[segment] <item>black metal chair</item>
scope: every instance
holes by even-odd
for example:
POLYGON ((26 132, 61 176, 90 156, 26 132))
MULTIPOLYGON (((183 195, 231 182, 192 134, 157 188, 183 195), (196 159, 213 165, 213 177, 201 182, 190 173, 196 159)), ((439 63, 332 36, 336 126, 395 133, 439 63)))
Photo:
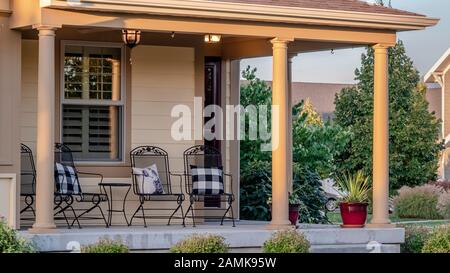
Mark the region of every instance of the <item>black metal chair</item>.
POLYGON ((186 150, 183 155, 184 161, 185 191, 189 195, 190 205, 185 215, 185 218, 191 217, 195 228, 195 218, 207 218, 203 216, 196 216, 194 212, 199 210, 208 211, 225 211, 222 217, 212 216, 206 217, 210 219, 220 219, 222 226, 225 219, 232 220, 233 227, 235 227, 235 223, 232 206, 235 199, 232 190, 232 176, 223 172, 224 193, 216 195, 201 195, 193 193, 193 186, 191 168, 193 166, 208 168, 213 167, 223 167, 222 162, 222 155, 216 148, 205 145, 197 145, 186 150), (210 203, 210 206, 202 208, 195 208, 195 202, 203 202, 205 204, 210 203), (226 203, 226 207, 223 209, 223 203, 226 203), (227 216, 230 211, 231 216, 227 216), (191 216, 187 215, 191 212, 191 216), (227 177, 229 181, 227 182, 227 177))
POLYGON ((21 220, 31 220, 35 219, 35 214, 34 203, 36 192, 36 170, 32 150, 27 146, 21 143, 21 185, 20 194, 24 199, 25 206, 20 212, 21 216, 21 220), (28 217, 22 217, 27 211, 31 212, 33 216, 32 218, 28 217))
POLYGON ((161 148, 153 146, 141 146, 134 149, 130 152, 131 168, 143 168, 149 167, 155 164, 158 171, 158 175, 163 188, 163 193, 158 193, 150 194, 143 192, 144 186, 144 176, 142 175, 135 174, 132 169, 133 193, 139 197, 139 206, 131 218, 129 225, 131 225, 134 218, 138 218, 143 219, 145 228, 147 226, 146 219, 166 219, 168 216, 157 216, 145 215, 145 211, 172 211, 171 215, 169 216, 168 225, 170 225, 172 218, 183 219, 183 227, 184 225, 183 209, 182 204, 185 198, 184 194, 182 192, 182 174, 174 174, 170 172, 168 153, 161 148), (144 205, 146 201, 175 202, 177 204, 175 208, 155 207, 145 208, 144 205), (179 177, 179 193, 173 190, 172 177, 179 177), (174 217, 179 210, 181 213, 181 217, 174 217), (141 210, 142 216, 137 215, 141 210))
POLYGON ((105 223, 106 227, 108 227, 108 222, 100 205, 104 202, 108 202, 108 197, 106 193, 103 192, 101 187, 99 185, 100 193, 94 193, 82 192, 79 180, 79 175, 88 176, 93 176, 98 178, 100 184, 103 180, 103 176, 101 174, 81 172, 77 170, 75 166, 71 149, 67 146, 60 143, 55 143, 55 196, 54 200, 55 206, 55 216, 62 214, 62 217, 66 222, 70 229, 76 221, 78 226, 81 229, 80 220, 98 220, 102 219, 105 223), (74 183, 79 190, 79 193, 64 193, 58 190, 57 184, 60 179, 66 179, 57 172, 56 162, 74 169, 74 183), (73 208, 73 206, 74 202, 81 203, 90 203, 93 204, 86 209, 73 208), (102 217, 84 216, 97 208, 100 212, 102 217), (71 211, 74 216, 72 223, 69 223, 69 219, 66 214, 66 211, 71 211), (82 212, 77 216, 77 211, 82 212))

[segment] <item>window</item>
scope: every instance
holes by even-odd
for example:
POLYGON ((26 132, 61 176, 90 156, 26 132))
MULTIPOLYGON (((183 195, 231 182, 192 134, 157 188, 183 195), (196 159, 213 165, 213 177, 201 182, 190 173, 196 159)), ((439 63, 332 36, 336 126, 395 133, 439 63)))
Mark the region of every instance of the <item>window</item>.
POLYGON ((74 159, 78 161, 118 161, 122 160, 123 113, 122 78, 121 74, 122 54, 122 47, 112 47, 90 46, 64 43, 63 46, 64 54, 62 113, 62 142, 70 147, 73 152, 74 159))

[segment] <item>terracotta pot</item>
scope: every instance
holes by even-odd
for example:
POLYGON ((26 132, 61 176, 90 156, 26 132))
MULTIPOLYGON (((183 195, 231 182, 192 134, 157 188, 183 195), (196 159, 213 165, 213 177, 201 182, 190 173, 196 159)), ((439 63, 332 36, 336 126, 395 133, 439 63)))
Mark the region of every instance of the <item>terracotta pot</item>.
POLYGON ((342 202, 344 203, 340 203, 340 210, 343 223, 342 227, 345 228, 361 228, 365 226, 365 224, 367 217, 367 210, 368 204, 366 203, 348 203, 342 202))
POLYGON ((289 207, 289 219, 292 225, 297 225, 297 224, 299 217, 299 205, 294 205, 290 204, 289 207))

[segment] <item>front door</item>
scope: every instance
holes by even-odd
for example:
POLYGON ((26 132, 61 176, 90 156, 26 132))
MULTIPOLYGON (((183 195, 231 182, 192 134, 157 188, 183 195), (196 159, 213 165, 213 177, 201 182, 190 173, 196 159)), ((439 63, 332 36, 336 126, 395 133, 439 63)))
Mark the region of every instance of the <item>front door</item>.
MULTIPOLYGON (((206 57, 205 60, 205 107, 209 105, 216 105, 221 106, 221 57, 206 57)), ((220 196, 206 196, 204 202, 204 207, 221 207, 220 196)), ((216 139, 210 140, 204 140, 205 145, 208 145, 214 147, 221 152, 221 141, 216 139)), ((204 119, 205 124, 215 116, 211 116, 204 119)), ((217 128, 212 128, 212 133, 214 133, 217 128)))

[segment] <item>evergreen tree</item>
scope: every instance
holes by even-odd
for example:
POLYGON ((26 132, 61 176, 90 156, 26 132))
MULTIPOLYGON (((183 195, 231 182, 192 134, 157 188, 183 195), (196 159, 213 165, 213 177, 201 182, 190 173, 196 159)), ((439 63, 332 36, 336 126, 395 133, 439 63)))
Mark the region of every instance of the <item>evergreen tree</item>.
MULTIPOLYGON (((420 185, 436 178, 439 154, 442 148, 442 143, 439 143, 439 122, 433 114, 428 112, 428 103, 425 97, 425 91, 420 86, 420 77, 411 60, 406 54, 404 44, 400 41, 397 45, 389 50, 389 61, 390 135, 389 139, 390 149, 390 181, 391 191, 406 185, 411 186, 420 185)), ((368 174, 372 173, 373 90, 374 82, 374 50, 370 47, 366 54, 362 54, 362 65, 355 73, 358 84, 354 87, 344 89, 335 99, 336 109, 336 123, 345 128, 349 129, 352 134, 350 142, 338 163, 340 171, 356 171, 362 169, 368 174)))

